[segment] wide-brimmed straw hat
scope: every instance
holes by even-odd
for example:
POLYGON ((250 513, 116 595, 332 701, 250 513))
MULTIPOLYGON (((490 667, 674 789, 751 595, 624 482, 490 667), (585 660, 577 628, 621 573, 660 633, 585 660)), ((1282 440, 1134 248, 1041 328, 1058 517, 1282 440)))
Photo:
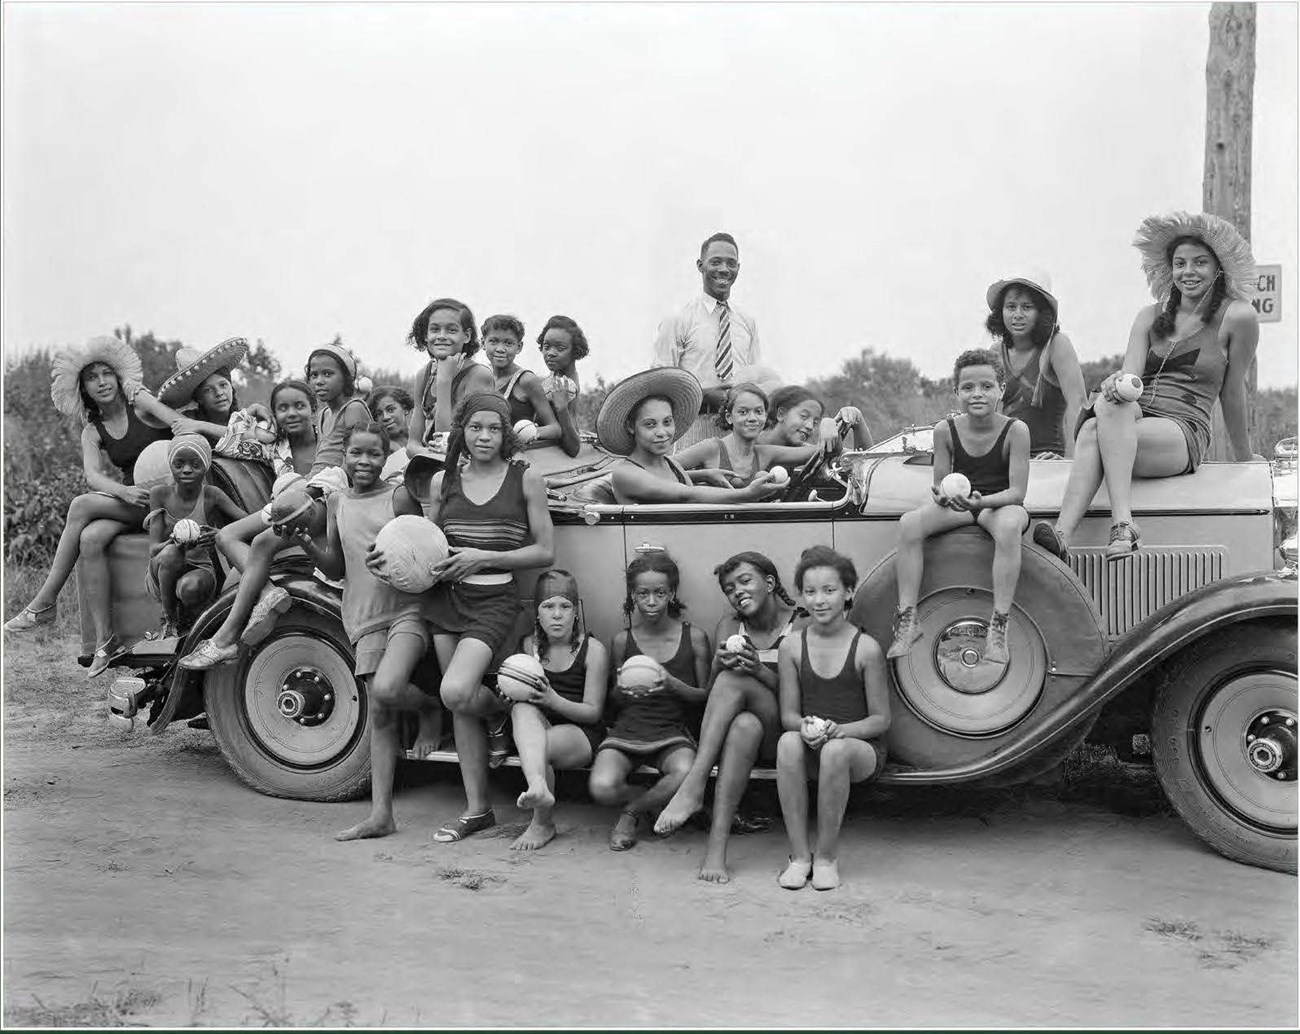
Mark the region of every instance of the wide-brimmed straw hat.
POLYGON ((128 403, 132 402, 142 386, 143 368, 140 358, 130 345, 114 336, 104 335, 93 337, 82 347, 70 347, 55 354, 51 367, 51 398, 57 410, 65 416, 76 416, 81 424, 89 423, 89 419, 80 391, 81 372, 93 362, 104 362, 116 372, 128 403))
POLYGON ((604 401, 597 417, 597 433, 600 443, 607 451, 619 455, 628 455, 633 449, 636 440, 627 426, 628 417, 641 401, 651 396, 663 396, 669 400, 675 423, 674 442, 684 436, 699 414, 703 398, 703 389, 694 375, 684 370, 669 367, 647 370, 633 375, 616 384, 604 401))
POLYGON ((224 340, 204 353, 195 348, 181 347, 176 354, 178 372, 169 377, 158 389, 158 397, 165 405, 176 409, 190 402, 201 383, 218 370, 232 368, 242 362, 249 350, 248 342, 244 338, 235 337, 224 340))
POLYGON ((1052 308, 1058 321, 1060 317, 1059 302, 1052 292, 1050 275, 1044 270, 1031 268, 1026 271, 1025 275, 1008 277, 997 281, 990 285, 986 293, 987 303, 991 311, 997 307, 999 296, 1009 286, 1018 285, 1026 287, 1042 295, 1052 308))
POLYGON ((1168 251, 1169 245, 1179 237, 1193 237, 1203 242, 1214 254, 1222 270, 1228 296, 1249 301, 1256 293, 1257 272, 1250 244, 1231 223, 1220 217, 1207 213, 1174 212, 1169 214, 1149 217, 1142 222, 1133 243, 1141 254, 1143 270, 1154 298, 1159 301, 1166 300, 1174 286, 1168 251))

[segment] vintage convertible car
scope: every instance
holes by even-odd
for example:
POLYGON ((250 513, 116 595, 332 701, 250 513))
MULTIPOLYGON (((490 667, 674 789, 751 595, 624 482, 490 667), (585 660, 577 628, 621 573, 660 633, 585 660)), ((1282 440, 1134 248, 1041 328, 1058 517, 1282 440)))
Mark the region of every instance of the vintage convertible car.
MULTIPOLYGON (((1083 524, 1067 565, 1026 540, 1022 574, 1010 626, 1011 663, 1003 669, 980 658, 990 591, 991 540, 974 526, 929 541, 920 609, 926 637, 907 659, 890 666, 893 713, 890 760, 880 780, 895 785, 1025 780, 1051 768, 1091 733, 1128 751, 1136 737, 1148 736, 1159 779, 1173 805, 1199 837, 1231 859, 1290 872, 1296 869, 1296 457, 1291 439, 1272 463, 1206 463, 1195 475, 1135 483, 1134 512, 1143 529, 1143 548, 1132 558, 1107 564, 1103 549, 1108 521, 1104 496, 1083 524)), ((925 430, 911 429, 866 451, 843 453, 825 468, 800 471, 781 501, 741 505, 613 505, 599 489, 613 458, 588 445, 575 461, 548 447, 527 454, 548 482, 556 528, 556 562, 577 574, 588 628, 606 639, 620 627, 624 566, 639 553, 667 549, 682 566, 681 593, 693 621, 710 632, 726 606, 711 569, 741 548, 762 550, 788 573, 803 547, 822 541, 851 556, 861 573, 852 619, 882 642, 888 641, 896 593, 893 559, 899 516, 927 496, 933 460, 925 430)), ((262 793, 312 800, 342 800, 365 794, 369 779, 366 690, 351 674, 351 654, 339 620, 340 591, 286 557, 276 578, 295 599, 272 635, 233 664, 194 674, 176 668, 176 645, 142 642, 121 662, 138 673, 115 683, 118 722, 147 705, 152 729, 205 710, 223 756, 244 781, 262 793)), ((142 586, 147 550, 143 536, 125 536, 111 549, 119 629, 128 635, 155 626, 158 617, 142 586)), ((1069 461, 1033 461, 1026 504, 1035 519, 1055 515, 1070 469, 1069 461)), ((213 475, 252 508, 262 482, 222 460, 213 475)), ((231 587, 195 623, 180 653, 212 633, 234 597, 231 587)), ((407 481, 416 494, 427 490, 427 468, 407 481)))

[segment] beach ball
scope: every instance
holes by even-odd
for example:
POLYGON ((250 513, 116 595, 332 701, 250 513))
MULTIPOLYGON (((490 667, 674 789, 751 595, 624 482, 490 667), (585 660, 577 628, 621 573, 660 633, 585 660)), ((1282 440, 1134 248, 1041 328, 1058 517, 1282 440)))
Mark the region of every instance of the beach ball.
POLYGON ((543 667, 537 659, 527 654, 516 654, 508 657, 501 663, 497 676, 497 686, 500 693, 513 701, 524 701, 529 699, 534 692, 545 688, 545 676, 543 667))
POLYGON ((657 688, 663 680, 665 673, 660 663, 645 655, 636 655, 627 659, 619 669, 618 684, 624 689, 636 691, 649 691, 657 688))
POLYGON ((521 444, 527 444, 535 440, 538 435, 538 428, 535 422, 527 419, 523 419, 515 423, 513 429, 521 444))
POLYGON ((375 547, 384 554, 385 580, 398 591, 414 594, 428 590, 434 583, 434 567, 449 556, 449 545, 442 528, 422 516, 409 514, 395 517, 381 528, 375 539, 375 547))
POLYGON ((196 541, 202 536, 202 528, 197 522, 189 518, 185 518, 176 522, 170 537, 178 544, 188 544, 196 541))
POLYGON ((168 455, 171 443, 169 439, 152 442, 141 451, 134 465, 132 479, 135 486, 144 489, 149 489, 171 481, 171 473, 168 455))

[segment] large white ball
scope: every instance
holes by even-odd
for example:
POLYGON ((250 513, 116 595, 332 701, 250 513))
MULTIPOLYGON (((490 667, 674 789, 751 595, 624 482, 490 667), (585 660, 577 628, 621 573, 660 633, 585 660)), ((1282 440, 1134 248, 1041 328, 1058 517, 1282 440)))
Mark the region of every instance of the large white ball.
POLYGON ((645 655, 635 655, 628 658, 619 669, 618 684, 624 689, 645 691, 653 689, 660 684, 664 676, 664 671, 660 663, 645 655))
POLYGON ((945 497, 965 499, 970 495, 972 488, 971 482, 967 476, 958 472, 953 472, 941 479, 940 490, 945 497))
POLYGON ((433 567, 449 556, 449 546, 442 528, 422 516, 409 514, 395 517, 381 528, 375 539, 375 547, 384 554, 386 579, 392 587, 402 592, 414 594, 424 592, 432 586, 434 579, 433 567))
POLYGON ((503 661, 498 671, 497 680, 498 690, 509 699, 516 701, 523 701, 529 699, 534 691, 544 688, 545 676, 543 667, 537 659, 527 654, 516 654, 508 657, 503 661))
POLYGON ((790 475, 786 468, 779 465, 770 468, 771 480, 771 484, 776 485, 785 485, 790 479, 790 475))
POLYGON ((537 438, 539 432, 536 423, 531 420, 526 419, 522 419, 515 423, 513 429, 515 434, 522 444, 528 444, 537 438))
POLYGON ((146 490, 171 481, 171 472, 168 454, 170 447, 170 440, 153 441, 141 451, 134 465, 132 479, 135 486, 146 490))
POLYGON ((189 518, 183 518, 175 523, 170 537, 178 544, 188 544, 196 541, 202 536, 202 528, 197 522, 189 518))
POLYGON ((1142 380, 1136 375, 1129 373, 1119 375, 1114 384, 1116 394, 1125 401, 1135 401, 1141 397, 1144 387, 1142 380))

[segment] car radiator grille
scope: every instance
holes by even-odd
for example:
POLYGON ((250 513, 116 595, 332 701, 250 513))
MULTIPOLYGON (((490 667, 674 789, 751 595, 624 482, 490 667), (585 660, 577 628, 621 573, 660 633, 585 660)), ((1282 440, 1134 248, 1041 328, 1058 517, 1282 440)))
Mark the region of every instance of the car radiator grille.
POLYGON ((1140 548, 1131 558, 1107 563, 1104 548, 1088 547, 1073 549, 1068 554, 1070 567, 1085 586, 1099 609, 1107 636, 1112 639, 1122 636, 1157 610, 1187 593, 1222 577, 1226 555, 1225 547, 1172 547, 1140 548))

